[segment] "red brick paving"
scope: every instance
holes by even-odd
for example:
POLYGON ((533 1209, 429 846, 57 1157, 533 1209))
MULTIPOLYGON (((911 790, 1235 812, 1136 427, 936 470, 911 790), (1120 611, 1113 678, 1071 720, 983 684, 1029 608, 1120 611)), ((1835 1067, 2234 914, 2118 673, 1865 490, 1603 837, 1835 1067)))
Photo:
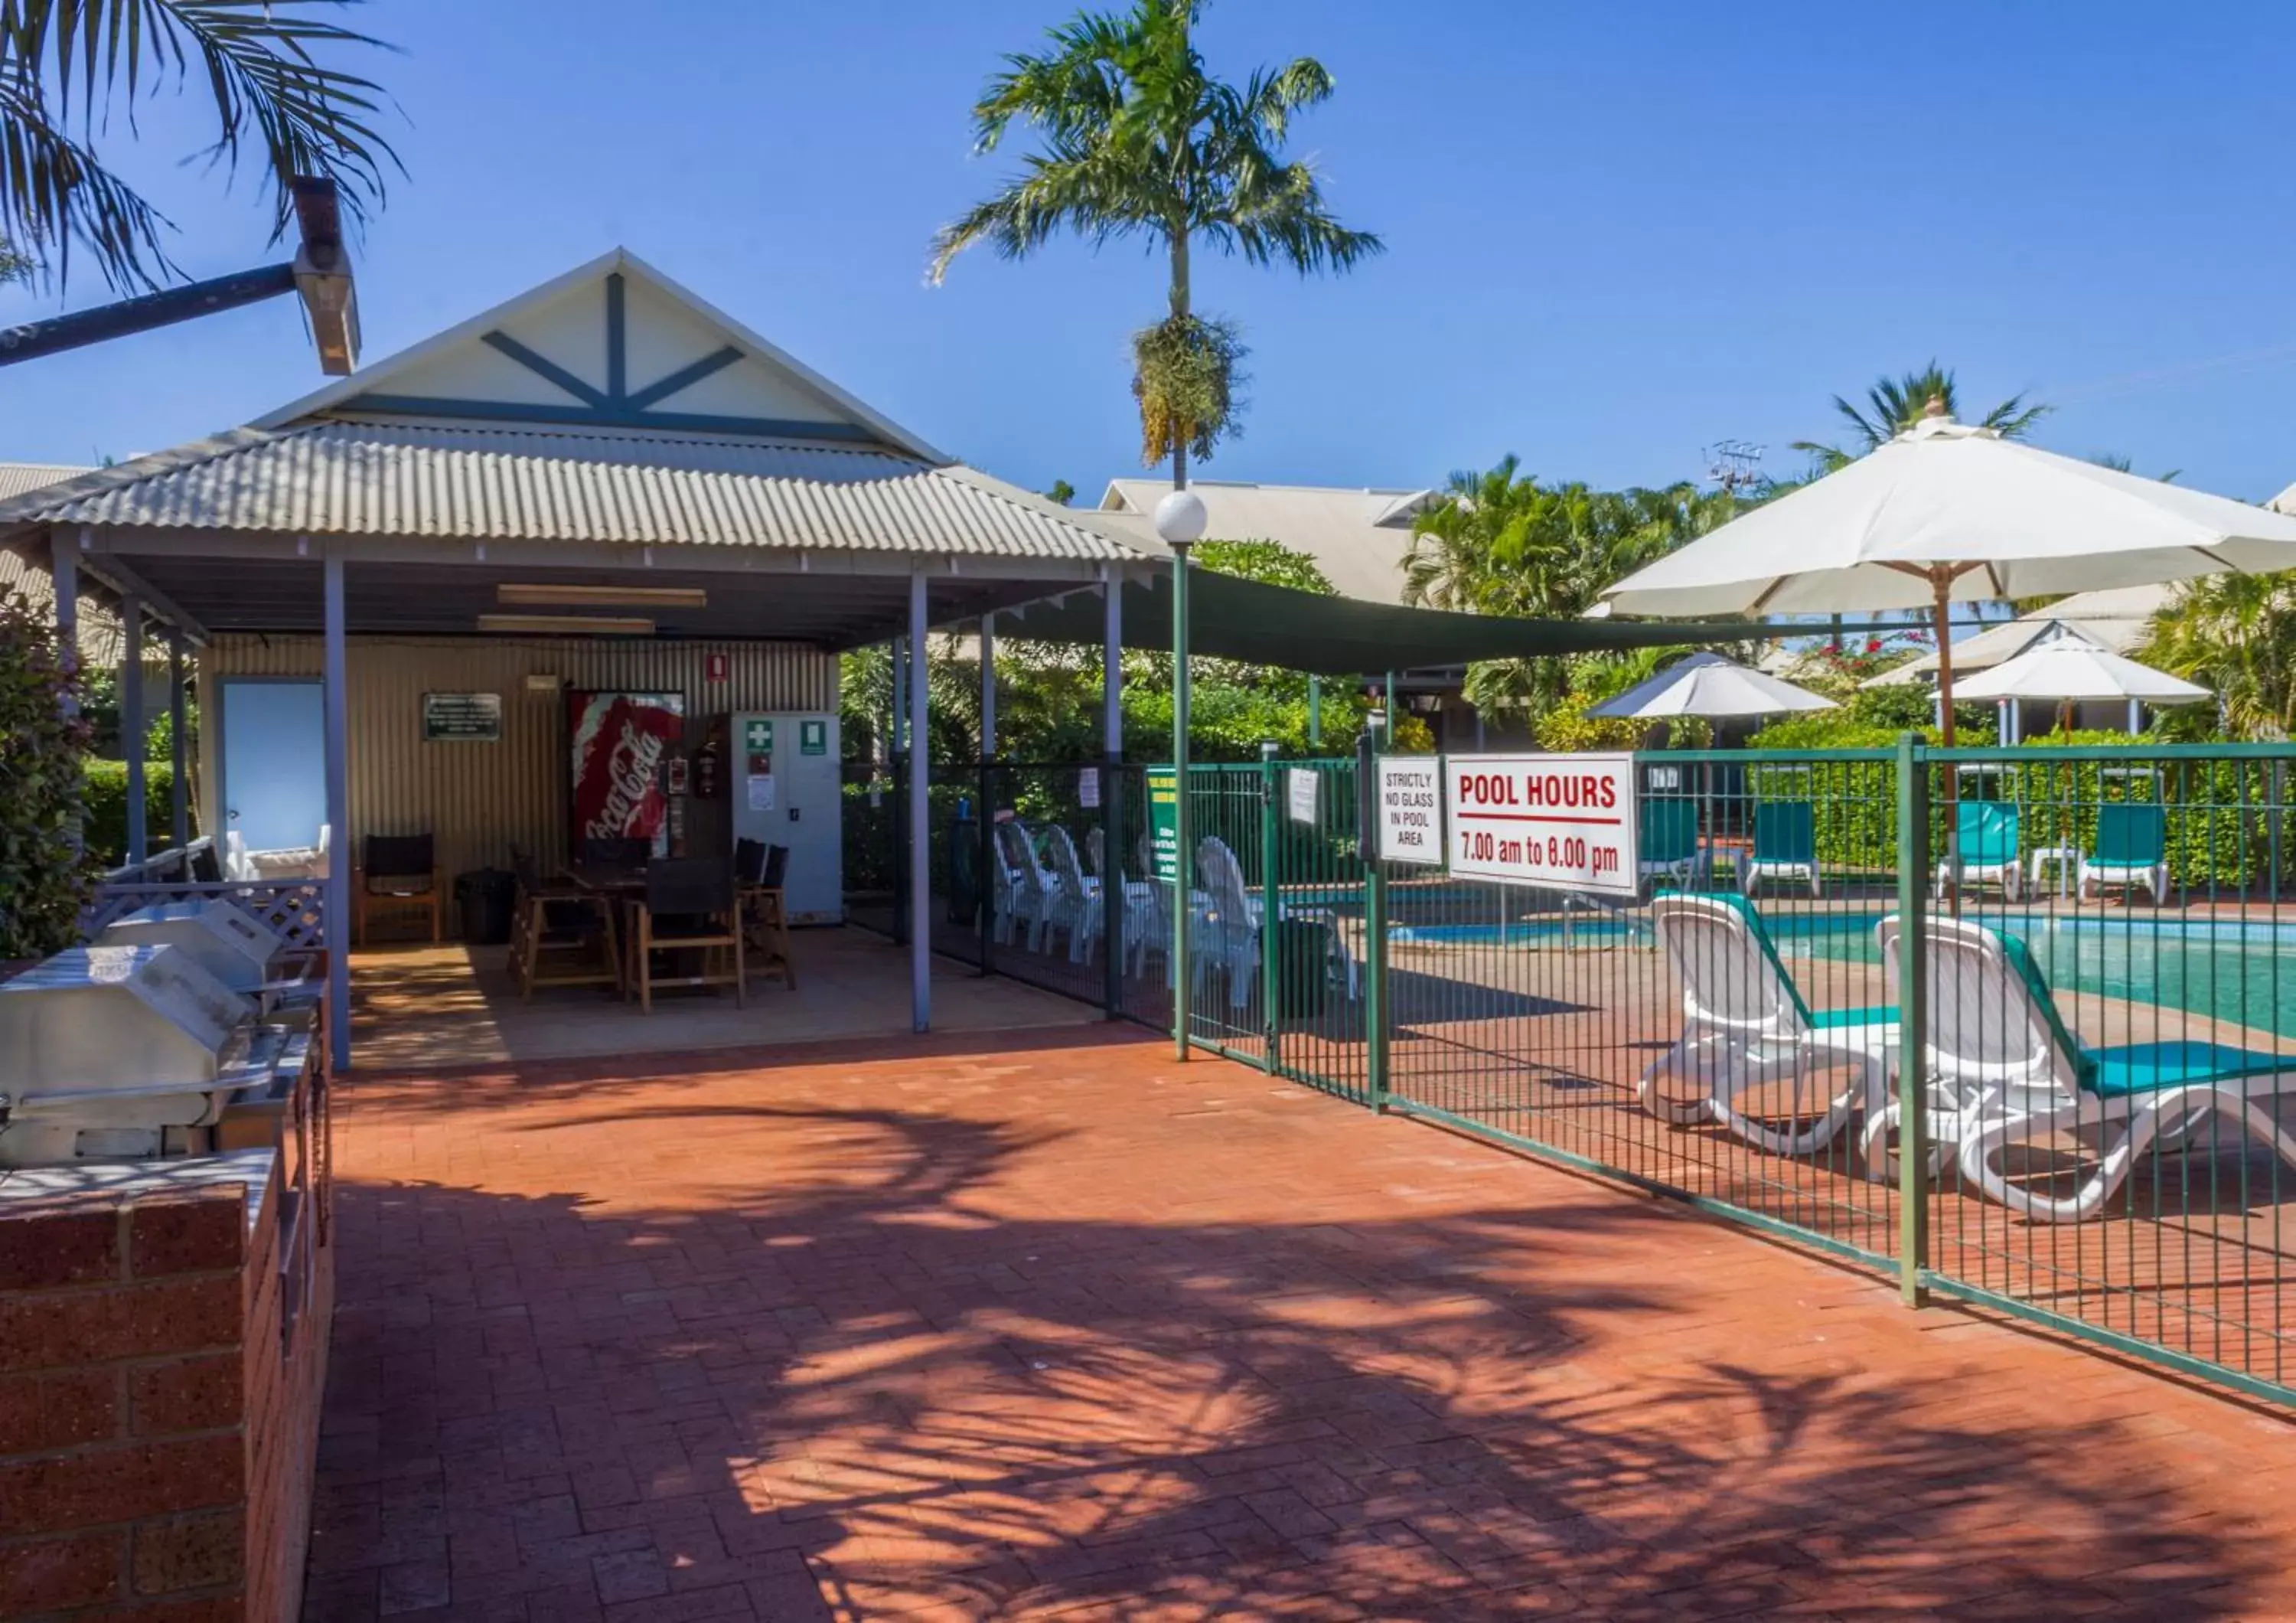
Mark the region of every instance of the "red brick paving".
POLYGON ((1176 1065, 1167 1046, 1112 1029, 740 1057, 357 1082, 340 1116, 340 1296, 307 1615, 308 1619, 1357 1618, 2296 1617, 2296 1430, 2281 1418, 1951 1309, 1906 1313, 1883 1284, 1682 1211, 1210 1059, 1176 1065))

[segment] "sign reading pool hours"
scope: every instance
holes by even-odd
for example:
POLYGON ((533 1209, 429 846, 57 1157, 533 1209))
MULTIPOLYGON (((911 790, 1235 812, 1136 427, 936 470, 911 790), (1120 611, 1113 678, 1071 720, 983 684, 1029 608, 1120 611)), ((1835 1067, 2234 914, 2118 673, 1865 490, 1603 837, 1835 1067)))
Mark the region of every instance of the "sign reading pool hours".
POLYGON ((1450 870, 1455 877, 1482 878, 1503 883, 1627 895, 1636 894, 1638 884, 1636 804, 1631 754, 1606 754, 1452 756, 1444 761, 1443 795, 1450 870))
POLYGON ((1440 761, 1435 757, 1382 757, 1376 762, 1379 835, 1378 855, 1389 861, 1439 866, 1444 861, 1440 805, 1440 761))

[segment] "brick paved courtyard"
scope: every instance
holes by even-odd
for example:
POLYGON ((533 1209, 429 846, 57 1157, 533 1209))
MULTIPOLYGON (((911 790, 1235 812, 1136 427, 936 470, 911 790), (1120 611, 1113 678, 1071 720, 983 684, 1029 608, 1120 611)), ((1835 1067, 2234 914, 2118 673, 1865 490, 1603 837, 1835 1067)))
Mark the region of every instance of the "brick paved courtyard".
POLYGON ((1209 1059, 1177 1065, 1168 1046, 1122 1026, 609 1062, 357 1080, 340 1115, 341 1289, 308 1613, 312 1619, 1101 1618, 2296 1617, 2296 1426, 2260 1411, 1948 1308, 1908 1314, 1881 1283, 1679 1210, 1209 1059))

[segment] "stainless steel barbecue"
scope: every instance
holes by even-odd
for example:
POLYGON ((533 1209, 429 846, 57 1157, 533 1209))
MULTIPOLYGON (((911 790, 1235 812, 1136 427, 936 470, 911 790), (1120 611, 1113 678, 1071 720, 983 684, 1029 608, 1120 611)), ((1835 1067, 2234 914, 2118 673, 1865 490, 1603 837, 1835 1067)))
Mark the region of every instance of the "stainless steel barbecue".
POLYGON ((185 1153, 207 1148, 205 1133, 233 1098, 291 1085, 308 1058, 310 1034, 303 1026, 263 1020, 256 1002, 217 980, 183 945, 106 943, 64 952, 0 986, 0 1166, 185 1153))
POLYGON ((182 948, 202 968, 226 987, 269 1004, 308 999, 316 995, 317 982, 292 977, 294 954, 285 935, 219 895, 207 898, 152 905, 122 916, 103 930, 101 945, 173 945, 182 948))

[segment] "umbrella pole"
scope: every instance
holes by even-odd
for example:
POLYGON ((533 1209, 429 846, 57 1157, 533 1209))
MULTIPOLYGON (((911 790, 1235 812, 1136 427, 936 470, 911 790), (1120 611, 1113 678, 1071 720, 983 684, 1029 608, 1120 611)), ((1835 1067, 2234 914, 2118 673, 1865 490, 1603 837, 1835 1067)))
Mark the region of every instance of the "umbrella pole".
MULTIPOLYGON (((1930 572, 1934 595, 1934 622, 1939 659, 1939 717, 1943 748, 1954 748, 1956 736, 1954 708, 1952 660, 1950 649, 1949 597, 1954 573, 1940 564, 1930 572)), ((1949 760, 1944 763, 1945 834, 1949 864, 1957 849, 1957 765, 1949 760)), ((1947 886, 1948 915, 1959 918, 1959 877, 1957 869, 1952 869, 1952 881, 1947 886)))

